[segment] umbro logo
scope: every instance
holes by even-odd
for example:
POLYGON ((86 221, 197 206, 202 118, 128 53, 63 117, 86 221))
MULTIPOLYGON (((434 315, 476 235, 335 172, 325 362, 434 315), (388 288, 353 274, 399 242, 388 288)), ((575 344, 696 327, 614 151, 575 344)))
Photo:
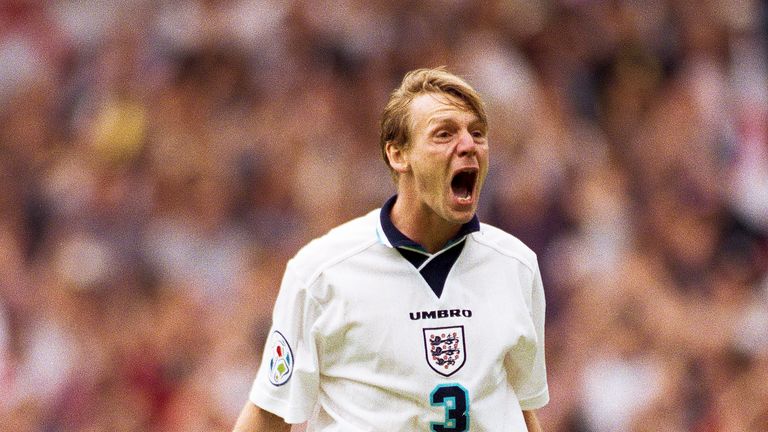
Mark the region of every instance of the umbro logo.
POLYGON ((463 317, 468 318, 472 317, 472 311, 465 309, 443 309, 439 310, 411 312, 409 314, 411 320, 430 319, 436 319, 458 317, 463 317))

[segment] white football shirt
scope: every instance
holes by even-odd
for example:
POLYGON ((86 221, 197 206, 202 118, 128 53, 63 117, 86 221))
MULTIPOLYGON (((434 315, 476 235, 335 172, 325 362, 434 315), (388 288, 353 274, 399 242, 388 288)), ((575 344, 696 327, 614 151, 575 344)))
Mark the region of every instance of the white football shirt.
POLYGON ((522 411, 543 407, 549 400, 544 357, 544 293, 535 254, 516 238, 496 228, 475 222, 476 230, 457 239, 441 251, 432 255, 394 240, 388 215, 394 198, 384 208, 339 226, 305 246, 288 264, 273 313, 273 321, 262 362, 250 394, 250 401, 290 423, 301 423, 311 418, 310 431, 526 431, 522 411), (425 255, 422 260, 405 259, 406 253, 425 255), (402 254, 392 244, 401 246, 402 254))

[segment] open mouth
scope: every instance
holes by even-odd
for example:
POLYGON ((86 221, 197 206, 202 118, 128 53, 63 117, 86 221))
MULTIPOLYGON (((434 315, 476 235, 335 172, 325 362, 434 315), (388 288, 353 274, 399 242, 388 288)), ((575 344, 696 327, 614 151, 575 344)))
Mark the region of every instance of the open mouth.
POLYGON ((478 174, 476 169, 468 169, 457 172, 453 177, 451 181, 451 189, 454 195, 458 198, 459 202, 466 203, 471 202, 474 189, 478 174))

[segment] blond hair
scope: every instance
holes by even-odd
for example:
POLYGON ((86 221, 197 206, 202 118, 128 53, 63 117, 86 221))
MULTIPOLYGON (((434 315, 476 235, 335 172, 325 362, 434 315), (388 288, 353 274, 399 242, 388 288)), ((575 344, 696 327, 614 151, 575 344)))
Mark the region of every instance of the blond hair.
POLYGON ((429 69, 425 68, 414 70, 405 75, 399 88, 392 92, 382 115, 381 124, 380 147, 385 162, 392 173, 393 177, 397 177, 390 164, 386 151, 387 144, 391 142, 396 146, 405 149, 410 145, 410 120, 409 109, 411 101, 419 95, 429 93, 449 95, 459 100, 463 108, 469 109, 475 113, 483 124, 487 124, 487 118, 484 103, 478 93, 463 79, 449 72, 443 67, 429 69))

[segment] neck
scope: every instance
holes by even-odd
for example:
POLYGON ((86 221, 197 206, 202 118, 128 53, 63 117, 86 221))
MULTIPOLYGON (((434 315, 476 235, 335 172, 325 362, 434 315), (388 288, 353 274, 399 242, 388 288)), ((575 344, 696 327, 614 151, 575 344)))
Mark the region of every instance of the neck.
POLYGON ((392 210, 390 217, 395 227, 408 237, 421 245, 430 253, 434 253, 438 251, 452 238, 456 235, 461 228, 461 224, 453 224, 443 219, 432 211, 429 207, 418 201, 399 196, 392 210))

